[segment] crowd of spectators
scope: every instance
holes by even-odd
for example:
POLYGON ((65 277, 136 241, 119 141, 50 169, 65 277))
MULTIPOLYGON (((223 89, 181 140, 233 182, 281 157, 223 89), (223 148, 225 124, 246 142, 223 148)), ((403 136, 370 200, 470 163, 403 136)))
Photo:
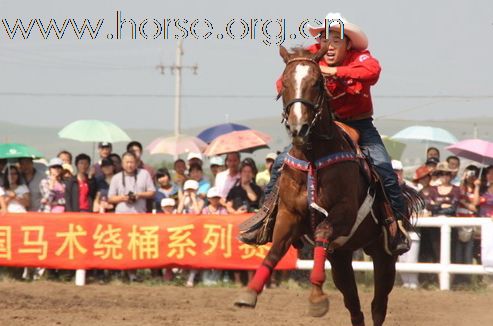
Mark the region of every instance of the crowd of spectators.
MULTIPOLYGON (((179 159, 174 162, 172 172, 163 166, 157 170, 142 161, 142 145, 137 141, 131 141, 126 148, 126 152, 120 155, 113 152, 112 143, 102 142, 98 144, 98 157, 96 162, 92 162, 91 157, 83 153, 77 155, 73 161, 73 154, 65 149, 45 164, 34 161, 30 158, 21 158, 17 162, 7 164, 6 160, 0 160, 0 211, 5 212, 39 212, 52 213, 75 212, 100 213, 207 214, 240 214, 257 210, 263 198, 262 188, 269 182, 271 168, 276 156, 275 152, 266 156, 266 169, 257 175, 257 164, 250 158, 241 159, 240 153, 228 153, 225 158, 213 157, 209 159, 209 166, 205 166, 203 156, 199 153, 189 153, 186 160, 179 159)), ((206 271, 202 273, 202 280, 208 284, 216 283, 224 273, 217 271, 206 271)), ((24 278, 40 278, 44 269, 26 269, 23 274, 24 278)), ((245 278, 242 272, 233 271, 224 277, 239 282, 245 278)), ((170 269, 152 273, 169 280, 175 275, 170 269)), ((186 285, 193 287, 198 271, 189 271, 186 285)), ((139 281, 139 275, 134 271, 126 271, 125 276, 130 281, 139 281)), ((99 270, 96 275, 103 277, 99 270)))
MULTIPOLYGON (((98 144, 98 158, 93 163, 91 157, 84 153, 73 156, 69 151, 63 150, 45 165, 35 162, 30 158, 22 158, 12 164, 7 164, 6 160, 0 160, 0 211, 14 213, 27 211, 51 213, 72 212, 115 213, 196 214, 241 214, 259 209, 263 199, 263 188, 268 184, 276 153, 269 153, 265 159, 265 170, 259 172, 256 163, 250 158, 242 159, 240 153, 229 153, 224 157, 211 157, 207 166, 201 153, 189 153, 186 160, 178 159, 174 162, 172 171, 162 166, 156 170, 142 161, 142 145, 135 140, 126 146, 126 152, 121 155, 113 152, 112 143, 102 142, 98 144)), ((402 185, 413 188, 420 192, 426 201, 426 208, 422 216, 493 217, 493 166, 481 168, 475 165, 469 165, 462 169, 460 158, 451 155, 441 162, 439 149, 432 147, 427 150, 425 163, 414 170, 412 178, 406 179, 401 161, 392 160, 393 167, 402 185)), ((459 227, 452 230, 451 262, 463 264, 481 263, 480 250, 481 229, 470 227, 459 227)), ((412 250, 399 258, 404 262, 440 262, 440 232, 438 228, 422 228, 410 233, 413 243, 412 250)), ((211 270, 200 273, 192 271, 187 272, 186 285, 193 286, 201 274, 203 284, 215 284, 222 278, 239 284, 249 276, 241 271, 224 272, 211 270)), ((403 286, 416 289, 420 281, 415 273, 402 273, 403 286)), ((169 281, 176 276, 176 270, 163 270, 152 273, 169 281)), ((40 278, 43 269, 25 270, 23 277, 40 278)), ((130 270, 125 276, 131 281, 138 280, 138 274, 130 270)), ((454 283, 468 283, 469 278, 460 275, 455 278, 454 283)))

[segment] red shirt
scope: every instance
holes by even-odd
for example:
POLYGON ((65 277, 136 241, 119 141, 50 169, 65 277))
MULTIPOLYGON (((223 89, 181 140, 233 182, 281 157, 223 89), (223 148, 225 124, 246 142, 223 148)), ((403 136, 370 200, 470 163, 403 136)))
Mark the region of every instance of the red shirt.
MULTIPOLYGON (((341 66, 337 66, 337 72, 335 77, 330 77, 326 78, 326 85, 332 96, 337 98, 330 101, 330 105, 339 119, 344 120, 357 120, 369 118, 373 115, 373 108, 370 91, 370 87, 375 84, 378 80, 381 69, 379 62, 371 56, 370 52, 366 50, 362 51, 349 50, 345 59, 341 66), (337 96, 345 93, 345 95, 337 96)), ((320 44, 313 44, 306 49, 315 54, 320 48, 320 44)), ((280 92, 282 85, 282 80, 280 77, 276 83, 277 91, 280 92)), ((322 58, 319 62, 319 66, 328 66, 326 62, 322 58)))
POLYGON ((82 181, 78 179, 79 193, 79 209, 82 210, 89 210, 89 196, 88 198, 89 192, 89 185, 87 181, 88 180, 82 181))

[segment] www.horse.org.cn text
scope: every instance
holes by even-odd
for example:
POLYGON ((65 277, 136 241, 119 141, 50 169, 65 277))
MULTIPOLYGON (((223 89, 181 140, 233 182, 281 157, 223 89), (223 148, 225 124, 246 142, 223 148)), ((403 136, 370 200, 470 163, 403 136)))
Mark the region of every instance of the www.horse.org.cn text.
MULTIPOLYGON (((0 38, 15 40, 44 39, 55 40, 69 39, 94 40, 98 39, 105 40, 173 40, 185 39, 198 40, 240 40, 259 41, 266 45, 281 45, 287 40, 301 40, 313 38, 308 31, 308 25, 321 25, 320 21, 316 19, 301 19, 296 23, 290 23, 284 18, 231 18, 218 22, 205 18, 144 18, 140 19, 124 15, 122 11, 116 11, 113 20, 78 18, 53 18, 49 19, 33 18, 2 18, 2 24, 3 30, 0 34, 0 38)), ((345 28, 340 21, 341 29, 345 28)))

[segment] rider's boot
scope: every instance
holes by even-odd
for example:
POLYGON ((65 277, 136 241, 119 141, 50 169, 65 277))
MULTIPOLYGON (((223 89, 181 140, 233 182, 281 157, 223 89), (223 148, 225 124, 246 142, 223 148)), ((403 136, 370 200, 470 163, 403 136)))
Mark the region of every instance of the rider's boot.
POLYGON ((388 202, 385 202, 384 205, 386 218, 383 222, 384 236, 385 244, 385 248, 386 252, 390 255, 401 255, 410 250, 411 240, 409 234, 405 228, 403 222, 403 218, 406 218, 400 213, 395 213, 396 210, 392 208, 388 202))

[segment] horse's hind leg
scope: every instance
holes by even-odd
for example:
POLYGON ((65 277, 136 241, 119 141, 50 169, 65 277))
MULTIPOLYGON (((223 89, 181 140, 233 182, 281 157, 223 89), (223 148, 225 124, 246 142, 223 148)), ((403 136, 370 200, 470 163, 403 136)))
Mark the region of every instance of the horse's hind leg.
POLYGON ((374 268, 374 297, 371 306, 373 322, 375 326, 382 326, 385 320, 387 311, 388 297, 393 288, 395 279, 396 272, 395 267, 396 257, 388 255, 384 250, 382 241, 379 240, 374 242, 370 247, 364 250, 372 257, 374 268))
POLYGON ((272 245, 266 257, 256 271, 254 276, 249 283, 246 291, 241 294, 234 304, 241 307, 255 307, 258 294, 261 293, 265 285, 269 280, 273 270, 278 263, 286 253, 295 238, 299 236, 299 221, 297 217, 285 211, 279 211, 276 223, 274 228, 272 245))
POLYGON ((343 294, 345 307, 347 308, 351 316, 351 321, 353 326, 364 326, 364 316, 362 312, 353 270, 352 265, 352 251, 336 251, 328 256, 331 263, 332 269, 332 276, 334 283, 341 293, 343 294))

